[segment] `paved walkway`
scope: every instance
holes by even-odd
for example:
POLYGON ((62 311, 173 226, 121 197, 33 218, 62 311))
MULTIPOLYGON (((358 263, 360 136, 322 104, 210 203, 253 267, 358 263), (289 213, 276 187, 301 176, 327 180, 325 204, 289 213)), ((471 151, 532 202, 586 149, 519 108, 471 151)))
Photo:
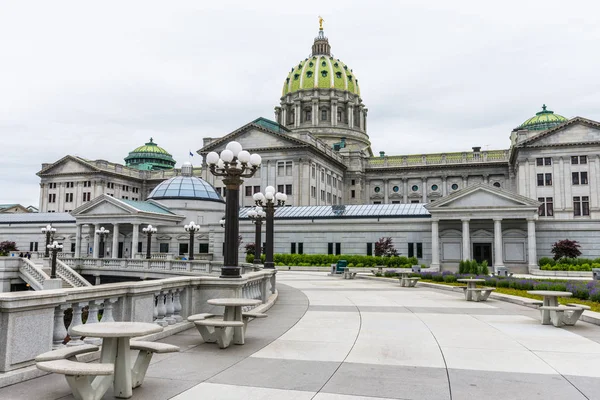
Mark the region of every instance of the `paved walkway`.
MULTIPOLYGON (((538 311, 508 303, 492 300, 485 303, 465 302, 462 294, 425 288, 400 288, 397 281, 383 282, 363 279, 347 280, 314 272, 278 272, 280 299, 268 313, 270 318, 253 321, 248 328, 246 344, 221 350, 214 344, 204 344, 195 329, 162 340, 182 347, 181 353, 156 356, 143 386, 135 390, 133 399, 290 400, 474 399, 569 399, 600 399, 600 327, 580 322, 568 329, 540 325, 538 311)), ((73 399, 63 376, 50 375, 0 390, 0 399, 73 399)), ((111 389, 104 399, 113 399, 111 389)))

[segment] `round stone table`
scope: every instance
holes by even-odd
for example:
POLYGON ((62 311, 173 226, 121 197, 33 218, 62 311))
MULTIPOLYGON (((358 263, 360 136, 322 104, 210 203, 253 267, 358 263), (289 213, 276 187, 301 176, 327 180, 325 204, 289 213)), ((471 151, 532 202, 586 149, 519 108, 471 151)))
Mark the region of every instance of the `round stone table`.
MULTIPOLYGON (((219 298, 207 300, 207 303, 211 305, 224 307, 223 320, 226 321, 238 321, 243 322, 242 307, 262 304, 262 300, 241 298, 219 298)), ((245 344, 244 333, 244 327, 237 327, 233 329, 233 342, 236 344, 245 344)))
POLYGON ((467 289, 477 288, 476 287, 476 285, 480 283, 484 283, 486 279, 476 278, 465 278, 461 279, 457 279, 457 282, 466 283, 467 285, 466 289, 463 286, 466 301, 472 301, 473 299, 472 295, 473 296, 472 292, 467 289))
MULTIPOLYGON (((569 292, 556 291, 542 290, 531 290, 526 292, 529 294, 543 296, 543 306, 547 306, 554 307, 558 306, 558 297, 571 297, 573 293, 569 292)), ((542 324, 547 325, 551 324, 550 310, 540 310, 541 314, 542 324)))

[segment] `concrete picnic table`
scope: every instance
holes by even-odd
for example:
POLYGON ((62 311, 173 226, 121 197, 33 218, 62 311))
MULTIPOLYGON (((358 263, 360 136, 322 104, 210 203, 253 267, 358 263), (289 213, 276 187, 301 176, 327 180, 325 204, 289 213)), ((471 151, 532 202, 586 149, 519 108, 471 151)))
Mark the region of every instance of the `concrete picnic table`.
MULTIPOLYGON (((528 294, 537 295, 543 296, 543 306, 555 307, 558 306, 558 297, 571 297, 573 293, 569 292, 556 291, 540 290, 532 290, 527 292, 528 294)), ((541 312, 542 324, 547 325, 551 324, 551 311, 542 309, 541 312)))
POLYGON ((416 280, 414 280, 411 285, 411 280, 409 276, 414 273, 411 269, 402 269, 397 272, 400 276, 400 286, 403 287, 414 287, 416 283, 416 280))
POLYGON ((131 365, 130 342, 130 338, 161 332, 164 328, 154 323, 130 322, 100 322, 75 326, 72 329, 74 333, 82 336, 103 338, 101 352, 100 363, 114 363, 114 380, 112 376, 99 376, 94 378, 101 381, 97 385, 110 385, 110 381, 113 380, 115 397, 120 398, 129 398, 133 395, 132 382, 132 370, 131 365))
POLYGON ((472 292, 467 289, 471 289, 476 288, 477 283, 484 283, 486 279, 476 278, 465 278, 461 279, 457 279, 457 282, 466 283, 468 287, 464 288, 465 298, 467 301, 473 301, 472 292))
MULTIPOLYGON (((207 300, 207 303, 211 305, 224 307, 223 321, 236 321, 243 322, 242 307, 262 304, 262 301, 257 299, 235 298, 219 298, 207 300)), ((244 327, 234 327, 233 341, 237 344, 244 344, 244 327)))

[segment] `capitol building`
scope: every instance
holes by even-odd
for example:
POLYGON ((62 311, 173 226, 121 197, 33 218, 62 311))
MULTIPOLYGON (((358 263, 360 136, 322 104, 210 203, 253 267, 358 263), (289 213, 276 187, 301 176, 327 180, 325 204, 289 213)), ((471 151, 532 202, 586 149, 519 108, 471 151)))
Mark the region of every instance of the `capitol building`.
MULTIPOLYGON (((391 237, 400 254, 417 257, 420 262, 438 268, 454 269, 462 259, 486 260, 495 267, 504 266, 519 273, 536 269, 539 257, 549 256, 552 243, 567 238, 580 241, 583 257, 600 258, 600 123, 581 117, 567 119, 543 105, 540 110, 524 110, 524 121, 517 121, 499 134, 507 137, 506 149, 483 150, 475 143, 466 145, 464 152, 444 152, 441 147, 436 153, 395 155, 372 151, 369 135, 368 109, 361 96, 359 74, 341 59, 332 56, 331 46, 321 26, 313 42, 311 56, 291 62, 278 97, 274 92, 274 118, 257 118, 218 138, 204 138, 197 152, 202 158, 212 151, 220 152, 233 139, 245 149, 262 156, 262 164, 254 176, 245 180, 240 189, 240 230, 243 245, 254 241, 254 228, 246 216, 247 208, 254 205, 253 195, 270 185, 288 196, 286 206, 277 209, 275 225, 275 253, 374 254, 374 244, 380 237, 391 237)), ((58 229, 57 236, 71 257, 99 257, 99 244, 94 231, 102 226, 110 230, 104 258, 133 258, 147 250, 142 228, 150 223, 159 230, 151 242, 152 253, 166 253, 175 257, 187 254, 189 236, 182 227, 193 220, 202 226, 193 252, 218 261, 223 259, 223 230, 218 222, 224 214, 227 192, 220 178, 212 176, 206 164, 194 166, 187 162, 178 170, 164 140, 151 140, 130 152, 121 164, 69 155, 43 165, 37 174, 40 179, 39 213, 0 214, 0 240, 14 240, 22 251, 41 251, 44 244, 39 228, 51 222, 58 229)))

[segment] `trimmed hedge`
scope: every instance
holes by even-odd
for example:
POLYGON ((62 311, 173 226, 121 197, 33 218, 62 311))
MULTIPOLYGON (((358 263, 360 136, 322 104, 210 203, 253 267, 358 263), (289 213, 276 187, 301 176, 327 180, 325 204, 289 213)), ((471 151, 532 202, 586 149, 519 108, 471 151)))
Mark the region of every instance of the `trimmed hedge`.
POLYGON ((588 263, 584 263, 580 265, 576 264, 559 263, 551 264, 550 263, 543 265, 542 264, 540 268, 543 270, 562 271, 592 271, 593 268, 600 268, 600 263, 595 262, 590 264, 588 263))
POLYGON ((328 267, 340 260, 346 260, 349 267, 372 267, 379 266, 401 268, 408 268, 414 265, 418 265, 418 260, 414 257, 397 256, 387 257, 368 256, 356 255, 337 255, 315 254, 274 254, 274 263, 279 266, 324 266, 328 267))

